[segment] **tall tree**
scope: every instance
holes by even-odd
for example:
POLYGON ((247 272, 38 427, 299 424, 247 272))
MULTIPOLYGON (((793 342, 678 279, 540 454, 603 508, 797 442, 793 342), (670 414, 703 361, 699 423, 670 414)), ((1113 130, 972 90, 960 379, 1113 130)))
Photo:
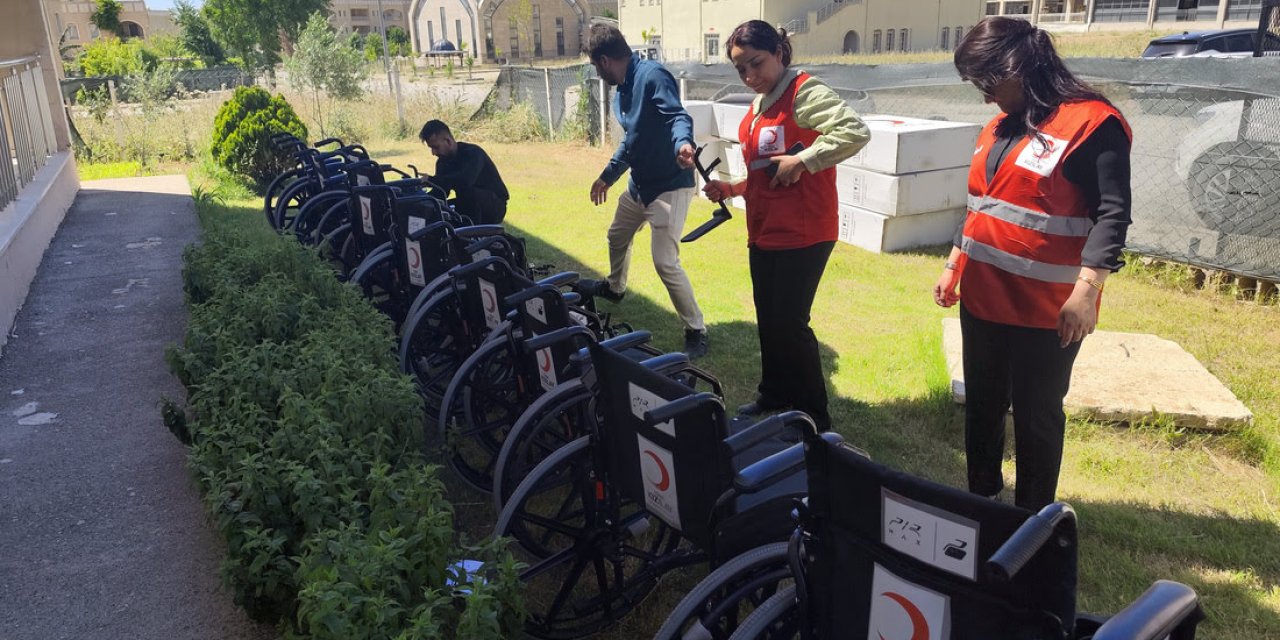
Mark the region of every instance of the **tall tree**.
POLYGON ((330 0, 206 0, 203 11, 215 38, 230 52, 240 57, 246 67, 252 70, 268 70, 280 61, 282 39, 296 43, 300 33, 310 15, 318 11, 327 14, 330 0))
POLYGON ((92 24, 98 28, 101 33, 114 35, 123 38, 123 30, 119 16, 123 8, 121 3, 117 0, 96 0, 97 9, 91 14, 90 20, 92 24))
POLYGON ((183 45, 193 53, 201 58, 207 66, 211 66, 224 63, 226 59, 225 51, 220 43, 214 38, 209 24, 202 13, 196 8, 184 0, 178 0, 172 12, 173 21, 179 26, 183 45))
POLYGON ((321 136, 325 135, 323 106, 321 98, 323 94, 335 99, 344 100, 356 98, 362 93, 361 83, 366 68, 359 52, 353 49, 345 42, 338 39, 323 13, 317 11, 308 20, 297 41, 292 55, 286 59, 285 64, 290 84, 300 91, 311 93, 321 136))

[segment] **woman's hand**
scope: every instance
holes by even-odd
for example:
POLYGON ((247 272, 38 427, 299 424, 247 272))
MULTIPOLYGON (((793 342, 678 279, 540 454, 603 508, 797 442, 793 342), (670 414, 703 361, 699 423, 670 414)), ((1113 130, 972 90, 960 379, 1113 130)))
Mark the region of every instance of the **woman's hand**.
POLYGON ((944 268, 934 288, 933 293, 935 303, 939 306, 945 308, 949 308, 959 301, 960 296, 957 290, 961 276, 957 270, 950 268, 944 268))
POLYGON ((803 162, 798 156, 790 155, 783 155, 770 157, 771 162, 775 163, 777 170, 770 184, 770 188, 785 187, 790 186, 800 179, 802 172, 807 170, 803 162))
POLYGON ((733 197, 733 187, 729 182, 718 180, 711 180, 706 183, 703 189, 703 194, 712 201, 716 202, 733 197))
POLYGON ((1070 343, 1082 341, 1085 337, 1093 332, 1097 321, 1096 290, 1086 284, 1083 289, 1077 287, 1060 310, 1057 325, 1057 329, 1060 340, 1060 348, 1066 348, 1070 343))

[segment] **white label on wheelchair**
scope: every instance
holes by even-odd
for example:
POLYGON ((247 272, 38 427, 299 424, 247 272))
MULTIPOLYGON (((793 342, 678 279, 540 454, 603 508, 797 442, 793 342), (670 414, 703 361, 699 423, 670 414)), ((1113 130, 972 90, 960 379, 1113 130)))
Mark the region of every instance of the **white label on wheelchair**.
POLYGON ((411 283, 416 286, 426 286, 426 282, 425 273, 423 268, 420 242, 406 239, 405 242, 409 271, 409 278, 411 283))
MULTIPOLYGON (((481 249, 472 254, 472 261, 478 262, 492 256, 492 254, 489 250, 485 249, 481 249)), ((489 270, 491 270, 494 268, 490 265, 489 270)))
POLYGON ((408 234, 410 235, 426 227, 426 221, 424 218, 417 216, 408 216, 407 219, 408 234))
POLYGON ((374 235, 375 233, 372 219, 371 208, 371 198, 364 196, 359 196, 362 220, 364 233, 367 235, 374 235))
POLYGON ((882 488, 882 542, 889 547, 930 565, 972 580, 976 579, 977 557, 978 523, 909 499, 882 488))
POLYGON ((557 377, 555 372, 554 361, 550 347, 546 347, 537 352, 538 373, 541 385, 546 390, 550 390, 557 385, 557 377))
POLYGON ((874 567, 868 625, 868 640, 904 639, 919 640, 945 640, 950 637, 950 602, 948 596, 904 580, 876 563, 874 567))
POLYGON ((497 292, 494 284, 482 278, 478 279, 481 297, 482 307, 487 327, 491 329, 497 326, 501 321, 501 314, 498 307, 497 292))
POLYGON ((655 444, 637 433, 638 452, 647 510, 676 529, 682 529, 679 514, 678 495, 674 464, 671 452, 655 444))
POLYGON ((544 301, 540 297, 535 297, 528 300, 525 305, 527 313, 545 325, 547 323, 547 319, 544 301))
POLYGON ((581 326, 588 326, 589 321, 588 317, 583 314, 574 311, 570 311, 569 316, 571 320, 581 326))
MULTIPOLYGON (((628 382, 631 408, 632 414, 642 422, 645 418, 645 413, 669 403, 652 392, 632 382, 628 382)), ((670 420, 663 423, 655 424, 654 427, 674 438, 674 420, 670 420)))

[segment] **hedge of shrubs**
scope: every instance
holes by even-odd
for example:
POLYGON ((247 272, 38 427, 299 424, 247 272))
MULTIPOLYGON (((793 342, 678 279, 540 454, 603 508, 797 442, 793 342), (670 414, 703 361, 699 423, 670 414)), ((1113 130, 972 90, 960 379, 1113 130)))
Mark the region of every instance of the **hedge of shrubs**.
POLYGON ((227 171, 251 180, 258 189, 263 189, 278 175, 292 168, 294 159, 277 151, 270 141, 271 136, 280 133, 289 133, 300 139, 307 139, 307 129, 290 104, 280 95, 273 96, 259 86, 237 87, 231 98, 223 104, 216 116, 210 150, 212 158, 227 171))
POLYGON ((202 244, 187 247, 183 279, 191 315, 184 344, 169 349, 169 364, 188 390, 187 408, 166 407, 166 421, 177 436, 191 445, 190 462, 214 521, 229 546, 222 572, 237 601, 257 619, 278 621, 285 637, 344 638, 491 638, 517 635, 524 621, 515 562, 498 545, 461 546, 436 467, 427 464, 420 449, 422 404, 410 379, 398 372, 390 323, 308 251, 258 225, 211 225, 202 244), (483 575, 472 575, 452 567, 462 558, 485 560, 483 575))

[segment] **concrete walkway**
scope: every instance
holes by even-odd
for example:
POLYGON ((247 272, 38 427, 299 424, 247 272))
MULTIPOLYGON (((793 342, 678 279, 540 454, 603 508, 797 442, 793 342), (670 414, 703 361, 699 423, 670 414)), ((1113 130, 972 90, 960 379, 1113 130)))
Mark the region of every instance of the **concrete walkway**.
POLYGON ((186 449, 161 424, 158 403, 162 396, 181 400, 184 391, 169 372, 163 358, 165 345, 181 341, 186 321, 181 285, 182 248, 197 237, 198 225, 186 180, 179 176, 86 182, 46 254, 0 360, 0 637, 8 640, 74 638, 186 639, 265 638, 275 635, 271 627, 251 623, 221 586, 217 568, 225 554, 203 511, 197 490, 185 466, 186 449))

